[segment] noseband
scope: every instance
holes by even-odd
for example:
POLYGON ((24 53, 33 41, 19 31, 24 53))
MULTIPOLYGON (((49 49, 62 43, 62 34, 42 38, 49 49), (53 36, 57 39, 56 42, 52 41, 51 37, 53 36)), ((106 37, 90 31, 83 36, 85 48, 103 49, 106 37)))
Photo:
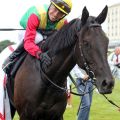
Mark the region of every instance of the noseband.
MULTIPOLYGON (((82 46, 79 42, 79 47, 81 55, 82 58, 84 63, 85 69, 90 78, 91 78, 92 82, 92 83, 96 83, 95 82, 96 79, 93 71, 91 71, 87 63, 83 54, 82 47, 82 46)), ((41 65, 40 64, 41 72, 48 81, 54 86, 59 89, 63 91, 67 91, 67 89, 59 86, 52 81, 44 72, 42 69, 41 65)), ((101 27, 100 24, 91 24, 90 27, 101 27)), ((81 22, 78 22, 77 25, 78 26, 80 27, 76 29, 79 30, 80 30, 81 22)), ((75 56, 75 52, 76 44, 74 48, 73 47, 74 50, 73 51, 75 56)))

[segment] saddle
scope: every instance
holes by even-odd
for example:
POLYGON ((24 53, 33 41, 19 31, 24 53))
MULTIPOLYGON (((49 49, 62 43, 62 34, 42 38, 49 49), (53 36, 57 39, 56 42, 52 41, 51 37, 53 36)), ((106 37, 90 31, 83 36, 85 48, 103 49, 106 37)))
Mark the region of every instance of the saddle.
POLYGON ((6 87, 7 89, 10 102, 10 105, 11 103, 13 107, 14 106, 13 99, 14 93, 13 95, 14 91, 14 79, 17 72, 17 71, 23 62, 27 54, 27 53, 24 49, 24 52, 18 57, 20 58, 15 59, 12 64, 11 68, 9 72, 11 73, 9 74, 7 74, 7 80, 6 87))
MULTIPOLYGON (((9 72, 5 71, 5 72, 7 75, 7 81, 6 86, 8 91, 8 95, 10 100, 10 103, 14 106, 13 102, 13 98, 14 94, 13 96, 14 90, 14 79, 17 72, 19 68, 24 61, 24 60, 26 57, 28 53, 26 52, 23 46, 23 44, 21 44, 15 51, 14 53, 16 57, 12 62, 12 64, 10 64, 10 67, 9 72)), ((5 65, 6 66, 9 62, 9 58, 12 56, 9 56, 6 60, 3 65, 4 65, 3 67, 3 69, 5 65)), ((44 40, 39 43, 37 44, 40 44, 40 48, 41 46, 44 42, 44 40)))
MULTIPOLYGON (((9 72, 5 71, 5 72, 7 75, 7 81, 6 86, 8 91, 8 95, 10 100, 10 102, 12 105, 13 106, 14 106, 13 99, 14 94, 13 96, 14 90, 14 79, 17 72, 19 68, 24 61, 24 60, 26 57, 28 53, 26 52, 23 46, 23 44, 20 44, 18 48, 14 51, 14 53, 13 58, 15 54, 15 56, 16 56, 14 60, 12 62, 12 64, 11 64, 9 72)), ((3 69, 4 67, 5 66, 9 63, 9 59, 12 58, 13 59, 12 56, 10 56, 5 60, 7 61, 3 63, 3 66, 4 64, 3 69)), ((42 49, 42 44, 46 41, 44 40, 39 43, 38 44, 42 49)))

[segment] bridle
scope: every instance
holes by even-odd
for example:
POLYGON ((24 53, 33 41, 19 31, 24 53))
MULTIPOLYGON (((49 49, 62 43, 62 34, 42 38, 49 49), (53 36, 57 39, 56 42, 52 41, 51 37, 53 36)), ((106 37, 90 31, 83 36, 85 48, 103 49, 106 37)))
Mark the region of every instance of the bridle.
MULTIPOLYGON (((88 76, 91 76, 93 81, 91 82, 94 84, 96 80, 94 73, 95 72, 92 72, 89 68, 88 64, 87 64, 83 54, 81 44, 79 44, 79 48, 80 50, 81 56, 84 62, 84 65, 88 74, 90 75, 88 76)), ((68 91, 67 88, 65 88, 61 87, 56 84, 44 73, 42 69, 41 64, 40 65, 40 70, 41 72, 48 81, 57 88, 64 92, 67 92, 68 91)), ((24 29, 9 28, 1 28, 0 31, 9 31, 22 30, 26 30, 24 29)), ((120 106, 119 106, 113 102, 113 101, 108 99, 104 94, 102 94, 107 100, 109 102, 113 105, 117 107, 118 108, 120 108, 120 106)), ((93 91, 94 89, 92 91, 86 92, 82 94, 75 93, 71 91, 71 93, 78 96, 82 96, 89 93, 93 91)), ((89 27, 101 27, 101 25, 97 23, 92 23, 94 24, 90 24, 89 27)), ((81 28, 81 22, 80 21, 76 24, 79 24, 76 26, 80 26, 77 28, 78 32, 81 28)), ((75 80, 74 82, 72 81, 75 86, 77 86, 74 84, 76 84, 75 80)), ((75 52, 75 49, 76 45, 75 45, 74 50, 75 52)))
MULTIPOLYGON (((92 81, 94 85, 96 80, 94 72, 91 70, 90 69, 88 63, 86 61, 85 57, 83 53, 82 47, 82 43, 80 42, 78 42, 79 44, 78 48, 79 46, 80 56, 82 58, 83 64, 86 72, 92 80, 92 81)), ((101 25, 97 23, 92 23, 88 26, 91 28, 92 27, 101 27, 101 25)), ((77 30, 80 31, 81 27, 82 26, 80 20, 77 24, 78 27, 77 30)), ((76 46, 75 44, 74 50, 72 51, 74 51, 73 56, 74 54, 74 59, 76 59, 75 52, 76 46)))
MULTIPOLYGON (((46 79, 46 81, 47 79, 49 83, 50 83, 56 88, 62 91, 63 92, 64 92, 68 93, 68 89, 65 87, 65 88, 58 85, 51 80, 42 69, 42 65, 40 63, 40 71, 42 74, 46 79)), ((84 96, 84 95, 92 92, 95 88, 92 89, 92 90, 88 92, 78 93, 77 93, 70 91, 72 94, 79 96, 84 96)), ((71 80, 75 86, 73 89, 75 88, 79 88, 79 84, 78 86, 75 81, 71 76, 71 80)), ((92 79, 91 78, 91 80, 92 80, 92 79)))
MULTIPOLYGON (((83 53, 83 50, 82 50, 82 44, 79 42, 80 57, 81 56, 85 69, 88 75, 88 74, 92 81, 91 81, 93 85, 95 85, 96 78, 94 72, 92 70, 90 70, 89 65, 87 63, 85 59, 85 57, 83 53)), ((108 99, 108 97, 105 94, 102 94, 105 97, 106 100, 113 105, 116 107, 120 109, 120 106, 113 102, 112 100, 108 99)), ((89 27, 101 27, 101 25, 97 23, 90 24, 89 27)), ((74 53, 75 53, 76 44, 74 48, 74 53)), ((94 89, 92 91, 88 92, 89 93, 92 92, 94 89)), ((80 109, 81 102, 79 106, 80 109)), ((78 24, 80 24, 79 22, 78 24)), ((75 54, 74 54, 75 55, 75 54)), ((75 56, 74 56, 75 57, 75 56)), ((87 93, 86 93, 87 94, 87 93)), ((79 109, 78 109, 79 110, 79 109)))
MULTIPOLYGON (((90 78, 93 85, 95 85, 96 79, 94 72, 91 70, 90 69, 88 63, 87 63, 84 55, 82 49, 82 45, 79 41, 79 46, 80 54, 84 64, 84 67, 86 71, 89 76, 89 78, 90 78)), ((64 92, 68 92, 68 89, 63 87, 61 87, 55 83, 46 75, 42 69, 41 63, 40 65, 40 70, 41 72, 48 81, 54 86, 58 89, 64 92)), ((82 93, 83 94, 75 93, 71 91, 72 94, 79 96, 85 96, 83 95, 88 94, 92 92, 95 88, 94 87, 91 91, 82 93)), ((120 107, 111 100, 107 98, 108 97, 104 95, 106 94, 102 94, 106 99, 108 102, 117 107, 120 108, 120 107)), ((90 27, 101 27, 101 25, 97 23, 93 23, 95 24, 90 24, 89 28, 90 27)), ((78 88, 78 87, 75 81, 73 80, 75 79, 71 79, 76 88, 78 88)), ((73 49, 73 53, 74 51, 73 55, 75 55, 75 53, 76 43, 73 49)))
MULTIPOLYGON (((86 61, 82 51, 82 46, 79 42, 79 47, 82 59, 83 59, 84 65, 85 68, 87 73, 90 77, 93 84, 95 83, 96 79, 93 71, 91 71, 86 61)), ((61 90, 65 92, 69 91, 66 89, 68 88, 61 87, 52 81, 45 73, 42 69, 42 67, 40 63, 40 68, 41 72, 44 76, 52 85, 61 90)), ((82 96, 89 93, 89 92, 84 93, 82 94, 71 92, 73 94, 80 96, 82 96)), ((96 27, 94 26, 99 27, 100 27, 100 24, 92 24, 94 25, 90 25, 90 27, 96 27)), ((76 88, 78 88, 78 87, 75 81, 71 78, 72 81, 76 88)), ((76 43, 73 49, 73 55, 75 55, 75 53, 76 43)), ((77 26, 81 26, 81 23, 80 20, 77 24, 77 26)), ((80 30, 78 27, 77 30, 80 30)), ((94 90, 90 91, 91 92, 94 90)))

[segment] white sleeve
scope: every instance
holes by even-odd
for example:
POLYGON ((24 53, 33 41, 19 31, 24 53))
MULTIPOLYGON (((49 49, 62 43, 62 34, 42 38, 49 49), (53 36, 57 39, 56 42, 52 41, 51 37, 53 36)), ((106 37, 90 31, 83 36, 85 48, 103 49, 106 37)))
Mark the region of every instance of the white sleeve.
POLYGON ((77 64, 73 69, 74 74, 76 78, 84 78, 85 74, 83 73, 82 69, 79 68, 77 64))
POLYGON ((108 61, 109 65, 115 65, 116 57, 114 53, 110 54, 108 57, 108 61))

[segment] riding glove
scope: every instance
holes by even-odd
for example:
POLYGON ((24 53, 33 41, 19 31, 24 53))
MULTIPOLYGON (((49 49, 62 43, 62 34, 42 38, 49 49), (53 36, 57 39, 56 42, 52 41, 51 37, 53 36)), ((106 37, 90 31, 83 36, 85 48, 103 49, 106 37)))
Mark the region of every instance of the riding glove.
POLYGON ((38 54, 40 61, 41 59, 42 67, 45 69, 49 68, 47 67, 51 65, 52 61, 50 57, 48 56, 48 52, 43 52, 45 53, 38 53, 39 55, 38 54))

